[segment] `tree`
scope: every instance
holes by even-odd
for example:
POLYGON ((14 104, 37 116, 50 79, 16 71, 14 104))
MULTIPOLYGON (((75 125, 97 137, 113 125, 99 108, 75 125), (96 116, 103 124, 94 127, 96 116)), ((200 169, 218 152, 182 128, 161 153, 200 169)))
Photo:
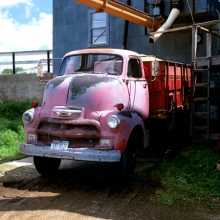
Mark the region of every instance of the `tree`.
MULTIPOLYGON (((5 68, 7 69, 2 70, 1 74, 12 74, 13 73, 13 69, 9 68, 5 68)), ((15 70, 17 72, 21 70, 23 70, 23 68, 21 67, 16 67, 15 70)))

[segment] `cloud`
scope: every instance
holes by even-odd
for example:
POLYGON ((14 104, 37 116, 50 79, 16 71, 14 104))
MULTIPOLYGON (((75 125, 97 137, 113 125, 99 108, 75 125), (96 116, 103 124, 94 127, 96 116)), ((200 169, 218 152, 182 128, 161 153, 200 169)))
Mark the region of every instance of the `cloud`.
POLYGON ((27 19, 31 17, 31 10, 33 6, 33 4, 31 5, 26 5, 25 8, 25 16, 27 19))
MULTIPOLYGON (((35 5, 32 1, 33 0, 9 0, 5 1, 1 1, 0 4, 0 10, 2 9, 6 9, 14 7, 19 7, 19 5, 23 5, 25 10, 25 16, 26 18, 30 18, 31 16, 31 9, 33 9, 35 5)), ((35 9, 37 10, 36 7, 35 9)))
POLYGON ((4 0, 0 1, 0 9, 3 8, 7 8, 17 6, 19 4, 31 5, 32 3, 32 1, 30 0, 11 0, 3 1, 4 0))
MULTIPOLYGON (((20 23, 12 17, 10 15, 8 10, 0 11, 0 28, 1 26, 0 35, 0 52, 15 51, 34 50, 38 50, 43 47, 43 48, 52 49, 52 14, 40 13, 38 18, 33 17, 27 21, 29 23, 20 23)), ((31 1, 25 0, 9 0, 4 4, 9 6, 13 3, 15 4, 27 2, 31 3, 31 1)), ((0 7, 2 6, 4 1, 0 2, 0 7)), ((26 7, 31 6, 30 4, 26 7)))

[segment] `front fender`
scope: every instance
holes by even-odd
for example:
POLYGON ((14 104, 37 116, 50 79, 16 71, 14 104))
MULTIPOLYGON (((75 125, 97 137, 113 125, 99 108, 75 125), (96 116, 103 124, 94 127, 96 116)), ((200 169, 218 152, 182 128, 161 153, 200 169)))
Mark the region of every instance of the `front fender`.
POLYGON ((130 135, 134 129, 135 127, 139 126, 143 129, 143 135, 145 130, 143 120, 136 111, 132 110, 125 110, 118 112, 120 111, 109 112, 106 114, 102 114, 101 121, 102 126, 105 125, 106 125, 106 127, 103 129, 106 130, 114 135, 114 142, 113 140, 115 150, 120 150, 121 153, 123 153, 130 135), (109 129, 107 126, 107 122, 107 118, 111 116, 111 115, 115 115, 119 118, 120 122, 120 126, 116 129, 109 129))

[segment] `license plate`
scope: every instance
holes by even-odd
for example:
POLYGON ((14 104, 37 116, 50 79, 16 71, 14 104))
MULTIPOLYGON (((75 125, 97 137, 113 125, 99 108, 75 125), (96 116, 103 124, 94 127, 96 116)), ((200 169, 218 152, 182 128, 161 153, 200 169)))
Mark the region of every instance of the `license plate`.
POLYGON ((69 141, 61 141, 55 140, 57 141, 52 141, 51 145, 51 149, 56 150, 67 150, 69 143, 69 141))

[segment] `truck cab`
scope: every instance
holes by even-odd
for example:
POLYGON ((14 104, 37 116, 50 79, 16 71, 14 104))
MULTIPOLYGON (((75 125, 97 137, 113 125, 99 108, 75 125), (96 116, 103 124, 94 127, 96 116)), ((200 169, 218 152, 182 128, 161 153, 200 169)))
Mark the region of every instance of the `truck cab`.
POLYGON ((25 129, 26 143, 20 143, 20 151, 27 155, 33 156, 35 167, 40 174, 51 174, 58 170, 60 163, 62 159, 103 162, 111 162, 119 164, 123 179, 128 180, 132 179, 135 167, 137 147, 144 148, 148 146, 149 138, 149 133, 145 128, 144 122, 149 117, 149 95, 148 84, 145 73, 145 68, 140 55, 134 51, 115 49, 87 49, 69 52, 62 59, 58 72, 53 79, 46 83, 41 107, 34 101, 33 108, 23 113, 23 120, 25 129))

